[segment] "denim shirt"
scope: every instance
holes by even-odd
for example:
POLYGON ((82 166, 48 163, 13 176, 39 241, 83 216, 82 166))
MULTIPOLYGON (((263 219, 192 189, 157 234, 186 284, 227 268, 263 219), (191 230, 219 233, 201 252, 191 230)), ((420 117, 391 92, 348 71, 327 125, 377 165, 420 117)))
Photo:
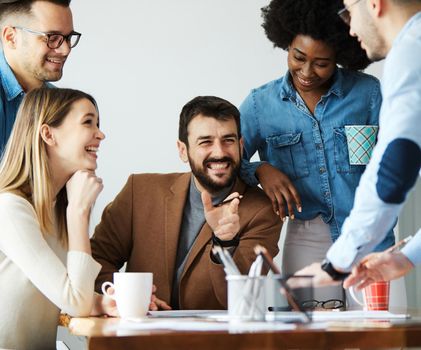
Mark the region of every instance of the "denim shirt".
POLYGON ((12 130, 15 120, 18 108, 24 96, 24 92, 10 67, 6 61, 3 51, 1 51, 0 54, 0 159, 4 150, 4 149, 12 130))
MULTIPOLYGON (((347 143, 344 125, 378 125, 378 117, 381 104, 380 84, 376 78, 363 73, 337 68, 334 74, 332 86, 317 104, 313 116, 291 83, 289 74, 253 90, 240 107, 242 131, 244 142, 244 156, 241 168, 241 176, 246 183, 253 186, 258 183, 255 173, 261 162, 249 162, 251 158, 257 150, 261 161, 269 162, 288 176, 293 183, 301 197, 302 203, 302 213, 295 212, 295 218, 302 220, 310 220, 320 215, 325 223, 329 223, 333 242, 339 237, 341 228, 352 207, 356 188, 366 166, 349 164, 347 143)), ((386 246, 393 244, 394 237, 391 230, 386 246)))

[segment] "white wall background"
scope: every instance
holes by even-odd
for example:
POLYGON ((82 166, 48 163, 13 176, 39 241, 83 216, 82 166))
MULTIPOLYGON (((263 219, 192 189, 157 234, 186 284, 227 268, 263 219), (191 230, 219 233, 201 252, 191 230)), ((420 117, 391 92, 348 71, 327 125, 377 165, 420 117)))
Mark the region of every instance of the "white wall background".
MULTIPOLYGON (((125 0, 118 1, 104 0, 72 0, 75 30, 83 33, 81 41, 73 51, 65 67, 64 78, 56 85, 81 89, 93 95, 97 100, 100 108, 101 126, 107 137, 101 147, 98 173, 104 179, 105 187, 95 206, 91 224, 92 228, 98 223, 104 206, 111 201, 123 186, 129 174, 136 172, 165 172, 184 171, 188 168, 179 160, 176 145, 179 112, 186 102, 197 95, 216 95, 227 99, 238 106, 253 87, 259 86, 286 73, 286 53, 273 47, 267 39, 261 26, 260 8, 268 4, 270 0, 125 0)), ((417 203, 421 203, 421 189, 419 188, 408 205, 400 225, 404 227, 403 236, 412 233, 419 227, 419 223, 415 223, 417 203)), ((417 277, 410 276, 409 283, 410 306, 421 306, 421 301, 416 295, 417 286, 421 285, 421 274, 418 268, 417 277)), ((380 78, 382 73, 382 62, 370 66, 366 71, 380 78)))
MULTIPOLYGON (((92 219, 92 225, 98 224, 103 207, 114 198, 124 184, 129 174, 136 172, 166 172, 183 171, 188 168, 179 160, 176 145, 179 112, 184 104, 196 95, 217 95, 239 105, 251 89, 284 74, 286 70, 286 53, 273 47, 267 39, 261 26, 260 8, 268 4, 269 0, 125 0, 117 2, 109 0, 73 0, 71 6, 74 16, 74 28, 83 34, 80 43, 72 52, 66 64, 63 78, 57 86, 78 88, 92 94, 97 99, 100 109, 101 127, 107 136, 100 149, 98 174, 103 178, 105 187, 95 206, 92 219)), ((379 67, 371 67, 375 72, 379 73, 379 67)))
POLYGON ((104 181, 105 187, 96 204, 91 223, 98 223, 103 207, 112 200, 124 184, 129 174, 135 172, 164 172, 183 171, 188 168, 179 160, 176 148, 179 112, 184 104, 197 95, 215 95, 225 98, 238 105, 245 97, 250 89, 283 74, 286 68, 283 52, 273 50, 271 44, 265 37, 260 25, 260 9, 269 1, 257 0, 125 0, 118 2, 107 0, 73 0, 71 5, 74 16, 74 28, 83 34, 80 43, 73 51, 65 67, 64 78, 56 85, 77 88, 90 93, 97 99, 100 108, 101 126, 107 137, 101 146, 98 172, 104 181))

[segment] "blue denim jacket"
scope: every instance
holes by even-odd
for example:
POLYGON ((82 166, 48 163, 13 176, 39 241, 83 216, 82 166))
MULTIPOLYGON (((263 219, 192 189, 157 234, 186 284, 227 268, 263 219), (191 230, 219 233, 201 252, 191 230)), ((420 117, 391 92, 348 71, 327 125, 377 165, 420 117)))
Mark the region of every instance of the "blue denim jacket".
MULTIPOLYGON (((344 125, 378 125, 378 119, 381 102, 380 84, 376 78, 363 73, 337 68, 333 78, 332 86, 316 105, 314 116, 310 112, 290 81, 289 74, 253 90, 240 107, 242 130, 244 141, 244 156, 241 169, 241 176, 246 183, 253 185, 259 183, 254 173, 261 162, 249 162, 251 158, 257 150, 261 161, 267 161, 285 173, 293 182, 302 200, 302 213, 295 212, 295 217, 301 220, 310 220, 320 215, 324 221, 330 225, 333 242, 338 238, 344 221, 352 209, 355 191, 365 166, 349 164, 347 144, 344 125)), ((394 241, 393 230, 377 248, 382 249, 392 245, 394 241)))
POLYGON ((6 61, 2 50, 0 53, 0 158, 3 153, 5 145, 6 145, 14 124, 18 108, 24 96, 24 92, 10 67, 6 61))

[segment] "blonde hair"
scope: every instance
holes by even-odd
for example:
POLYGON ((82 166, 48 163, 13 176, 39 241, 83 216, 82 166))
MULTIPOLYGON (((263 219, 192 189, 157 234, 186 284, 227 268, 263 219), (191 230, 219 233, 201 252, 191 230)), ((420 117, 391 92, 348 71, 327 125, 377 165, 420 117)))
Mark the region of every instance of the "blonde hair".
POLYGON ((74 102, 86 98, 97 107, 96 103, 92 96, 78 90, 54 88, 39 88, 31 91, 25 96, 18 110, 15 124, 0 164, 0 192, 12 192, 23 196, 33 205, 43 234, 51 234, 56 226, 59 239, 65 246, 67 242, 67 222, 66 218, 67 196, 65 186, 60 190, 56 197, 52 186, 53 182, 48 160, 46 145, 41 136, 40 129, 43 124, 53 127, 57 127, 61 125, 71 109, 74 102))

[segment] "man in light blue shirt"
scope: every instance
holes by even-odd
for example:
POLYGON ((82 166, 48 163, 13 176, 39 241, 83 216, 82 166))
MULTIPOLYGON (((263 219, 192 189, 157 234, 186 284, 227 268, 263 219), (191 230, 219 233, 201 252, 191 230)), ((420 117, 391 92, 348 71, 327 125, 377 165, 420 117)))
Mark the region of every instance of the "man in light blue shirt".
MULTIPOLYGON (((362 46, 372 60, 380 60, 387 56, 385 63, 382 85, 383 102, 380 114, 380 127, 378 141, 369 164, 361 179, 355 198, 353 209, 344 224, 341 235, 327 253, 327 259, 321 264, 314 264, 298 272, 314 274, 317 284, 326 284, 345 279, 354 265, 358 262, 380 242, 393 225, 403 205, 408 193, 415 184, 420 172, 421 160, 421 62, 419 58, 421 54, 421 0, 385 0, 381 2, 376 0, 344 0, 345 7, 340 13, 341 17, 351 25, 350 33, 358 37, 362 46)), ((406 259, 402 272, 406 272, 413 265, 421 262, 421 232, 416 236, 397 256, 406 259)))
POLYGON ((72 47, 76 46, 81 35, 73 30, 72 14, 69 5, 71 0, 49 0, 39 1, 0 0, 0 22, 2 51, 0 51, 0 156, 2 154, 14 124, 17 110, 25 93, 48 82, 61 79, 63 68, 72 47))

